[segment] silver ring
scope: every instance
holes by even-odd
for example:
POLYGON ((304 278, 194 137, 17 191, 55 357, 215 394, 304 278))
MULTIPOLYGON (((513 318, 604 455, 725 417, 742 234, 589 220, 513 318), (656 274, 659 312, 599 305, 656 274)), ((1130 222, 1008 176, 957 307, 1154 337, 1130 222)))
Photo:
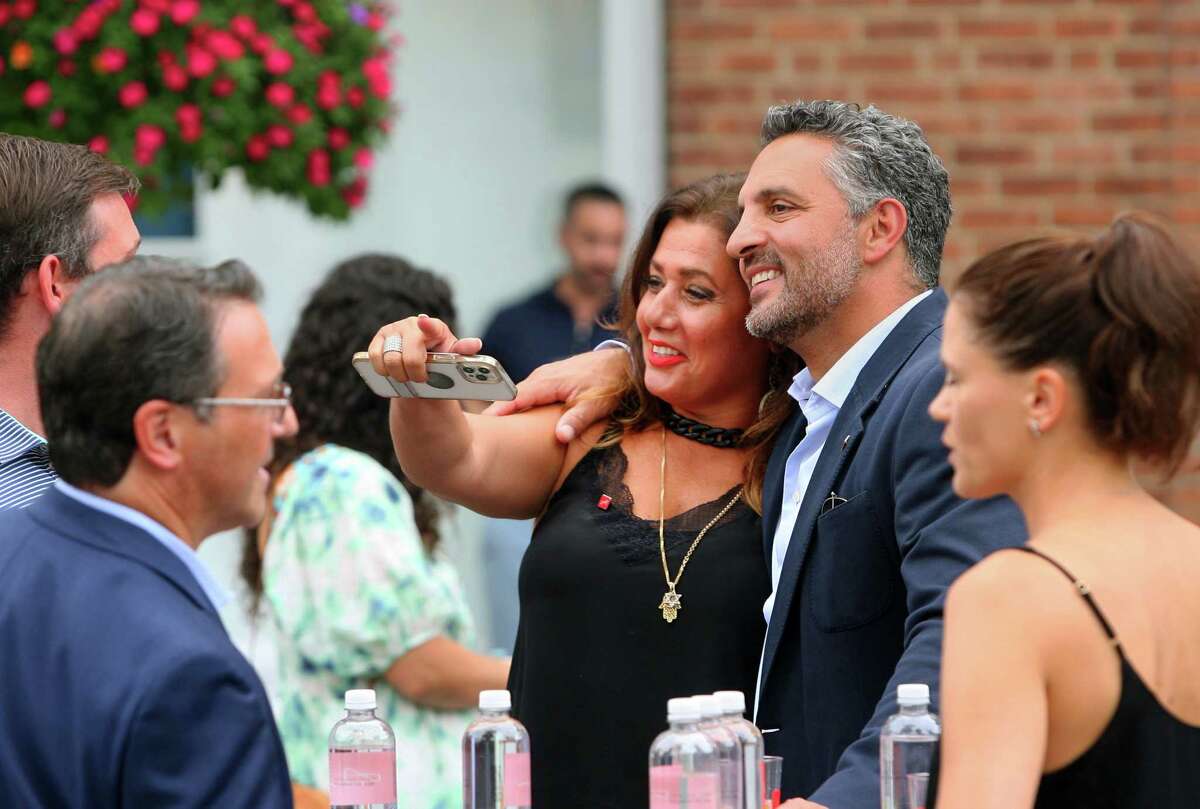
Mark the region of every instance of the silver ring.
POLYGON ((396 352, 402 352, 403 343, 401 337, 396 335, 392 335, 385 338, 383 345, 383 353, 396 352))

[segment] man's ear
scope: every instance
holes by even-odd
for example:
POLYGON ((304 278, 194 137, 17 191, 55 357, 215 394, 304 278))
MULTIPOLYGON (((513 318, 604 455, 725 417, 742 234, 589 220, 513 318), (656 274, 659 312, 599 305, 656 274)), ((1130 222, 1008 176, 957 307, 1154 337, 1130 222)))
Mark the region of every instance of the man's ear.
POLYGON ((908 224, 908 217, 904 205, 894 198, 886 198, 876 203, 864 218, 865 231, 863 235, 862 260, 864 264, 871 265, 883 260, 903 238, 908 224))
POLYGON ((52 317, 58 314, 77 281, 67 277, 65 266, 58 256, 52 254, 43 257, 36 270, 36 287, 39 299, 47 311, 52 317))
POLYGON ((135 412, 133 419, 133 429, 137 450, 149 465, 162 470, 176 469, 183 460, 181 441, 181 420, 182 414, 178 406, 164 400, 150 400, 142 404, 135 412))

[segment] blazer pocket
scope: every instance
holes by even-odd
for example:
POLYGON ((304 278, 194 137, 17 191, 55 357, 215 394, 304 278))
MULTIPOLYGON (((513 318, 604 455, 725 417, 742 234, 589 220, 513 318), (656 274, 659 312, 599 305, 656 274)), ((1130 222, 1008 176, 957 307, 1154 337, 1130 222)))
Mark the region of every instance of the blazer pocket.
POLYGON ((868 492, 864 491, 819 517, 816 526, 809 576, 811 605, 818 628, 826 632, 847 631, 870 623, 882 617, 890 608, 895 591, 894 565, 868 492))

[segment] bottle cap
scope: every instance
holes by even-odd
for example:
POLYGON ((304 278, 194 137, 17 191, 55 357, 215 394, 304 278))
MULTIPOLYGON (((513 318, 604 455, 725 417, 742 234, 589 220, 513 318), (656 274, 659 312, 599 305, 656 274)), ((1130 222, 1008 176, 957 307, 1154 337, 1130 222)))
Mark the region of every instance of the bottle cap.
POLYGON ((694 703, 700 715, 701 719, 707 719, 719 717, 721 713, 718 701, 712 695, 704 694, 702 695, 696 695, 692 697, 694 703))
POLYGON ((717 691, 712 695, 718 700, 722 712, 726 714, 733 714, 744 715, 746 708, 745 694, 741 691, 728 690, 730 691, 717 691))
POLYGON ((897 694, 898 704, 902 706, 909 706, 928 705, 930 701, 930 693, 929 686, 925 684, 900 684, 897 689, 897 694))
POLYGON ((699 709, 692 698, 673 698, 668 701, 668 721, 673 722, 690 722, 698 721, 701 717, 699 709))
POLYGON ((484 690, 479 693, 479 709, 493 711, 507 711, 511 709, 511 696, 509 690, 484 690))
POLYGON ((374 710, 376 707, 376 692, 372 689, 353 689, 345 692, 345 709, 358 711, 365 710, 374 710))

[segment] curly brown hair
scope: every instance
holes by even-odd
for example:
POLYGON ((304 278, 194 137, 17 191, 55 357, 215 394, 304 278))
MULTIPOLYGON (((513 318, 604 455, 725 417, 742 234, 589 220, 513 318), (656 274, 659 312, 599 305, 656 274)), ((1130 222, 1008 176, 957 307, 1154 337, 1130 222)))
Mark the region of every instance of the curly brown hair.
MULTIPOLYGON (((328 442, 364 453, 385 467, 402 483, 412 499, 416 524, 426 551, 432 553, 439 540, 437 500, 407 479, 400 468, 387 426, 390 400, 372 393, 349 362, 355 352, 365 350, 380 325, 422 313, 441 319, 453 329, 456 316, 450 285, 430 272, 416 268, 400 257, 383 254, 364 254, 339 263, 325 278, 304 307, 284 359, 284 378, 293 388, 292 402, 300 428, 294 436, 278 441, 270 468, 272 488, 282 473, 300 456, 328 442)), ((262 587, 262 565, 255 528, 246 530, 240 571, 252 594, 251 608, 256 610, 262 587)))
MULTIPOLYGON (((642 337, 636 323, 637 307, 644 293, 652 259, 664 232, 670 222, 677 219, 711 225, 727 239, 737 226, 740 216, 737 196, 745 178, 745 174, 718 174, 692 183, 666 196, 652 212, 636 247, 620 293, 618 318, 615 327, 629 346, 632 361, 626 375, 616 387, 600 392, 600 396, 619 400, 610 425, 597 445, 607 446, 617 443, 626 433, 642 431, 661 422, 671 408, 667 403, 650 393, 644 384, 645 366, 642 337)), ((744 477, 746 503, 761 514, 763 481, 776 434, 794 410, 794 402, 785 391, 801 365, 799 358, 789 350, 773 346, 765 396, 757 420, 745 430, 739 446, 751 450, 744 477)))

